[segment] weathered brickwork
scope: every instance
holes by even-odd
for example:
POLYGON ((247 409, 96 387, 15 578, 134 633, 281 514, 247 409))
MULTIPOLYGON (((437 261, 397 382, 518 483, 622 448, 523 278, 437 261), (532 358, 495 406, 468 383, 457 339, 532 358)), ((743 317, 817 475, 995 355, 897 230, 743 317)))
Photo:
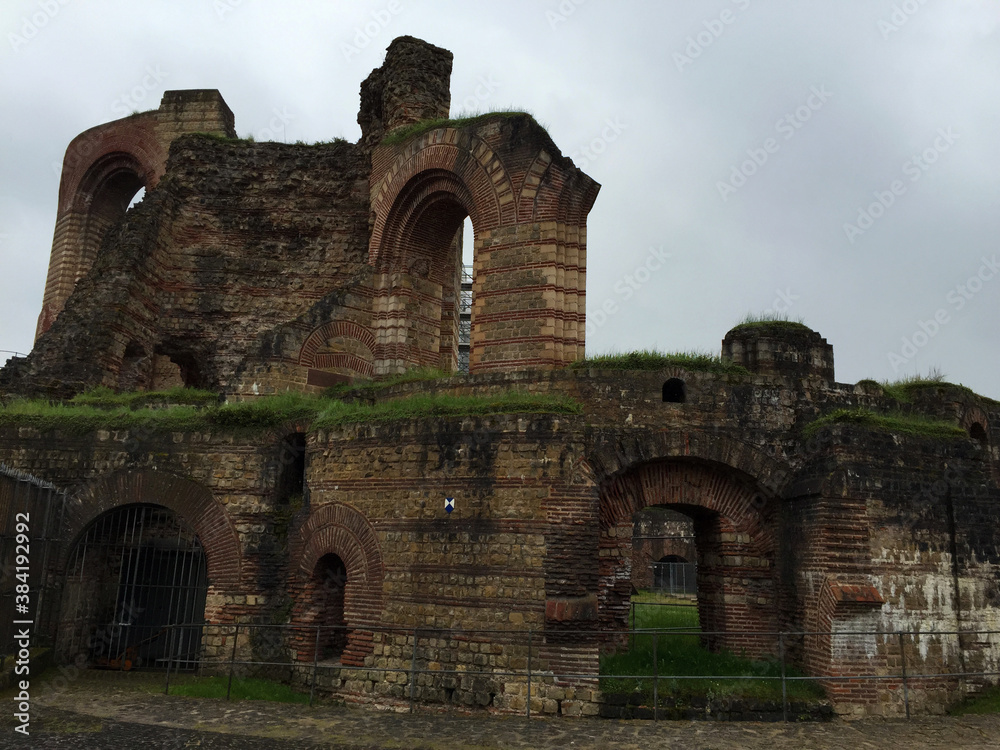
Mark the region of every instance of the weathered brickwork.
MULTIPOLYGON (((0 371, 0 397, 70 395, 97 384, 128 391, 197 384, 233 401, 290 391, 318 393, 333 385, 423 366, 457 369, 461 226, 471 217, 475 249, 470 375, 393 385, 346 396, 370 402, 424 395, 484 396, 515 390, 572 397, 582 413, 408 419, 320 429, 305 420, 262 431, 49 430, 7 423, 0 430, 0 462, 64 489, 69 500, 53 532, 62 544, 41 575, 76 640, 45 632, 64 659, 105 622, 79 607, 103 581, 92 568, 67 577, 81 538, 117 509, 158 506, 158 526, 204 547, 206 584, 199 656, 222 665, 235 658, 275 662, 274 677, 316 686, 354 701, 387 704, 405 700, 564 715, 614 715, 597 685, 600 655, 623 643, 639 561, 676 554, 698 564, 697 601, 705 645, 771 658, 781 653, 823 683, 838 712, 899 715, 905 691, 914 710, 933 712, 988 683, 999 664, 1000 605, 997 517, 1000 512, 1000 410, 997 403, 944 384, 915 390, 904 405, 872 383, 836 383, 832 348, 817 332, 789 324, 739 326, 725 336, 722 354, 747 369, 721 375, 672 367, 650 373, 565 368, 584 354, 586 218, 599 190, 527 115, 503 113, 466 122, 424 122, 448 116, 451 54, 418 40, 402 37, 361 87, 360 143, 257 144, 233 138, 232 116, 217 92, 168 92, 159 108, 81 134, 67 154, 49 281, 34 351, 0 371), (961 434, 936 438, 847 422, 806 427, 838 407, 925 415, 961 427, 961 434), (684 517, 684 548, 638 544, 637 513, 664 507, 684 517), (142 203, 126 212, 120 202, 141 185, 149 191, 142 203)), ((0 477, 0 509, 8 516, 16 497, 5 474, 0 477)))

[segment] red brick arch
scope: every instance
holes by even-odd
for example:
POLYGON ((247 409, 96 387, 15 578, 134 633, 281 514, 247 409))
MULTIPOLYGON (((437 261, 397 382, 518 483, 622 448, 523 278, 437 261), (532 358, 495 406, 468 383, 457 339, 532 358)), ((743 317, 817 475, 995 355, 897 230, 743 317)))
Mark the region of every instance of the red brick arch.
POLYGON ((650 506, 663 506, 682 512, 694 521, 698 563, 698 602, 702 629, 720 633, 705 639, 710 646, 763 654, 774 650, 773 638, 750 635, 749 631, 777 631, 780 627, 780 592, 776 536, 777 498, 755 478, 720 462, 688 457, 655 457, 633 462, 603 480, 600 486, 600 565, 602 617, 608 625, 622 625, 627 615, 631 575, 627 569, 634 513, 650 506))
MULTIPOLYGON (((377 537, 373 528, 363 514, 348 505, 334 502, 315 509, 301 528, 291 553, 293 575, 290 586, 296 604, 292 616, 293 624, 313 624, 307 621, 312 598, 316 593, 315 570, 320 559, 326 554, 335 554, 343 561, 348 575, 344 595, 344 620, 349 628, 348 643, 342 657, 343 664, 363 666, 365 656, 371 652, 371 632, 364 629, 379 625, 382 614, 384 567, 377 537)), ((299 649, 300 657, 311 658, 307 642, 299 649)))
POLYGON ((300 350, 298 364, 305 367, 322 369, 335 368, 349 368, 364 377, 371 377, 373 370, 373 361, 376 344, 374 335, 365 327, 350 321, 333 321, 319 327, 310 334, 300 350), (338 353, 327 355, 316 354, 328 339, 335 337, 353 338, 363 344, 371 355, 367 360, 350 353, 338 353))
MULTIPOLYGON (((239 585, 242 555, 240 541, 235 528, 223 507, 207 488, 193 481, 167 473, 152 471, 118 473, 102 478, 86 486, 67 503, 67 510, 63 520, 64 538, 78 539, 95 519, 106 512, 129 504, 149 503, 163 506, 171 510, 196 533, 205 551, 208 583, 210 588, 231 590, 239 585)), ((75 542, 61 551, 59 570, 65 570, 70 555, 76 546, 75 542)))
POLYGON ((455 359, 457 318, 454 307, 458 254, 452 243, 464 217, 469 215, 476 235, 472 296, 470 372, 561 367, 583 356, 585 310, 586 218, 600 187, 557 152, 548 135, 528 115, 496 116, 462 128, 438 127, 399 145, 380 145, 374 150, 371 183, 372 231, 369 244, 369 263, 376 268, 375 323, 377 330, 376 374, 397 372, 418 364, 450 369, 455 359))
POLYGON ((64 158, 59 193, 59 206, 48 276, 36 337, 51 326, 76 284, 91 268, 104 233, 124 212, 124 207, 139 188, 153 189, 165 171, 167 152, 157 134, 157 114, 153 111, 92 128, 79 135, 70 143, 64 158))

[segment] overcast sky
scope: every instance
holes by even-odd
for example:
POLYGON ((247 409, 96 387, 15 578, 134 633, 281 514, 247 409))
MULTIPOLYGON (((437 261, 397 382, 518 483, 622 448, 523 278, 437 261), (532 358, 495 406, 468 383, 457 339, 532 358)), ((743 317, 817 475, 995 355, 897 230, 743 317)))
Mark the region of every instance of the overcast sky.
POLYGON ((56 211, 59 170, 68 141, 91 126, 157 106, 165 89, 218 88, 234 112, 238 134, 279 141, 358 140, 358 88, 395 36, 414 35, 453 51, 452 114, 512 107, 532 112, 567 155, 603 186, 588 222, 588 353, 651 348, 718 352, 723 335, 747 313, 785 312, 819 331, 834 347, 838 382, 895 378, 939 367, 949 379, 1000 399, 1000 267, 1000 3, 995 0, 616 0, 320 2, 248 0, 3 0, 0 12, 0 259, 0 349, 29 351, 42 298, 56 211))

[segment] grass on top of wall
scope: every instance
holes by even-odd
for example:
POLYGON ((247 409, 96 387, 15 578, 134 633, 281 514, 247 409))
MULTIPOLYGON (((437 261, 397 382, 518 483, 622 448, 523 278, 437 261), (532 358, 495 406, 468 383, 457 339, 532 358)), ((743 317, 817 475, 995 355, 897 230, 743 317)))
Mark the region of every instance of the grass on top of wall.
POLYGON ((980 395, 964 385, 951 383, 946 380, 944 373, 933 367, 926 375, 916 374, 893 381, 876 381, 868 379, 859 382, 879 387, 885 395, 901 403, 911 403, 915 395, 920 391, 933 388, 944 388, 961 392, 988 402, 998 403, 994 400, 980 395))
POLYGON ((865 408, 839 408, 807 424, 804 431, 806 437, 812 437, 822 427, 832 424, 853 424, 881 431, 913 436, 943 439, 962 437, 968 437, 967 433, 959 426, 953 423, 918 415, 898 412, 884 413, 877 413, 865 408))
MULTIPOLYGON (((650 701, 653 695, 653 673, 657 675, 657 690, 660 697, 754 698, 760 700, 782 700, 781 679, 781 665, 777 659, 753 659, 727 651, 713 652, 701 645, 697 606, 664 606, 636 601, 634 627, 639 631, 631 638, 629 647, 618 653, 600 657, 600 689, 607 693, 631 693, 637 691, 650 701), (653 654, 655 641, 656 645, 655 670, 653 654)), ((824 699, 824 692, 814 681, 790 680, 787 685, 789 699, 807 701, 824 699)), ((785 673, 791 677, 801 677, 802 673, 789 666, 785 673)))
POLYGON ((70 399, 69 404, 105 408, 126 407, 130 409, 137 409, 149 406, 181 405, 208 406, 219 402, 219 394, 212 391, 181 387, 176 387, 162 391, 139 391, 118 393, 104 386, 91 389, 70 399))
POLYGON ((148 430, 162 432, 206 430, 245 433, 280 427, 290 422, 309 422, 313 428, 329 428, 348 424, 420 418, 525 413, 579 414, 583 410, 578 403, 563 395, 531 394, 519 391, 510 391, 488 396, 416 395, 376 404, 357 404, 291 392, 247 401, 198 407, 187 404, 149 408, 94 406, 88 403, 53 403, 37 400, 16 400, 0 408, 0 426, 28 426, 44 431, 57 429, 76 434, 85 434, 100 430, 148 430))
POLYGON ((679 367, 690 371, 723 374, 731 374, 750 375, 746 369, 730 360, 706 353, 697 351, 670 353, 661 352, 654 350, 639 350, 625 353, 611 353, 592 356, 572 363, 571 367, 575 369, 585 369, 589 368, 640 371, 660 370, 670 367, 679 367))
POLYGON ((439 118, 422 120, 413 124, 396 129, 384 137, 381 143, 385 145, 398 145, 414 137, 433 129, 441 127, 460 128, 479 124, 495 117, 507 118, 524 116, 534 120, 532 114, 526 111, 510 109, 504 109, 482 113, 474 113, 458 118, 439 118))

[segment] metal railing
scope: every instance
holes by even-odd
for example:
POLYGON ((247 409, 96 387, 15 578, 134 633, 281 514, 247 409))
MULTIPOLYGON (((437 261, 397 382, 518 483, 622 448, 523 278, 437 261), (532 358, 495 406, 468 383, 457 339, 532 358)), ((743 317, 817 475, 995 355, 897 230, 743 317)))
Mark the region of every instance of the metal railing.
POLYGON ((314 702, 321 673, 338 670, 338 678, 388 681, 400 688, 397 697, 407 696, 411 713, 419 702, 416 689, 425 674, 423 686, 438 681, 476 679, 523 682, 526 686, 524 713, 530 718, 533 699, 540 694, 531 686, 540 682, 597 686, 603 680, 626 680, 648 685, 652 693, 652 719, 660 718, 662 685, 689 680, 780 682, 782 719, 789 720, 789 687, 795 683, 820 682, 830 686, 840 682, 888 682, 901 692, 907 719, 911 714, 911 689, 922 681, 996 680, 1000 671, 987 669, 971 671, 942 664, 930 671, 920 671, 921 639, 971 638, 989 641, 1000 650, 1000 630, 903 631, 704 631, 696 629, 634 629, 633 638, 651 638, 652 672, 645 674, 600 674, 552 670, 548 663, 563 642, 605 644, 630 635, 620 630, 542 631, 459 630, 432 628, 364 628, 374 642, 394 652, 396 664, 379 666, 374 656, 367 658, 363 667, 323 658, 321 645, 331 630, 352 631, 346 626, 233 624, 227 625, 188 624, 167 627, 169 644, 190 643, 193 636, 183 637, 183 629, 197 629, 201 638, 214 640, 218 654, 213 658, 174 653, 172 644, 159 665, 165 672, 164 692, 169 694, 172 677, 182 670, 227 677, 227 700, 231 697, 234 678, 245 679, 253 673, 309 686, 309 705, 314 702), (668 638, 679 636, 713 640, 761 638, 762 649, 779 668, 778 674, 673 674, 661 670, 659 657, 670 648, 668 638), (791 654, 809 639, 836 639, 859 654, 874 644, 893 668, 873 669, 870 660, 859 658, 854 664, 868 667, 828 674, 797 674, 791 654), (468 642, 498 644, 520 650, 522 667, 492 666, 462 660, 456 645, 468 642), (291 639, 301 648, 311 646, 309 659, 291 657, 291 639), (452 650, 442 658, 441 644, 452 650))

